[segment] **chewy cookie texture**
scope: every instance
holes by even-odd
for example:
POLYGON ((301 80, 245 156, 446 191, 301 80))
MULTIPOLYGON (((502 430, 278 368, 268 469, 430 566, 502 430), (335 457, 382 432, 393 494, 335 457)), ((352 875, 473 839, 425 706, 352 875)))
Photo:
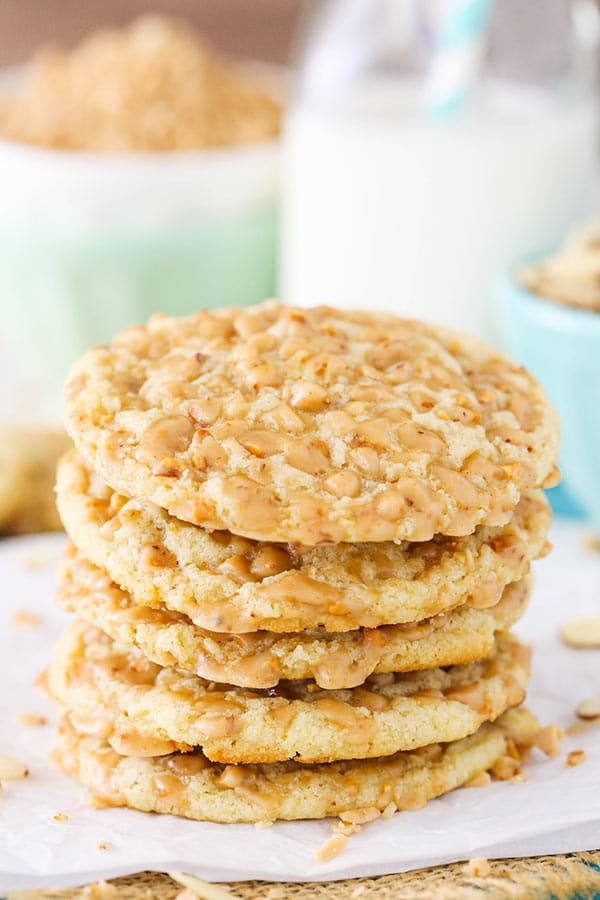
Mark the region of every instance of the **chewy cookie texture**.
POLYGON ((48 688, 70 710, 81 731, 105 738, 122 755, 153 756, 200 747, 209 759, 227 763, 264 763, 294 759, 299 762, 326 762, 339 759, 383 756, 429 744, 457 740, 477 730, 484 721, 492 721, 508 709, 522 702, 529 673, 529 650, 507 636, 499 638, 494 656, 481 662, 411 673, 371 675, 360 687, 344 690, 322 690, 312 681, 281 682, 276 691, 268 692, 217 685, 178 669, 161 667, 146 660, 138 650, 115 643, 96 629, 75 622, 60 640, 48 677, 48 688))
POLYGON ((505 525, 525 490, 553 483, 558 441, 558 422, 539 385, 525 371, 473 339, 434 327, 389 316, 320 308, 300 310, 269 302, 251 309, 203 312, 182 320, 155 315, 147 325, 122 332, 109 347, 93 349, 76 365, 66 386, 66 425, 84 460, 114 489, 155 503, 181 519, 211 529, 224 529, 260 540, 307 544, 400 540, 426 541, 438 534, 463 537, 480 525, 505 525))
POLYGON ((242 634, 221 634, 200 629, 186 616, 161 608, 139 606, 100 569, 88 561, 71 545, 66 550, 61 567, 58 595, 58 604, 84 621, 100 628, 117 642, 135 646, 150 660, 164 666, 174 666, 216 682, 256 688, 273 688, 282 680, 312 678, 324 689, 356 687, 374 672, 381 673, 421 670, 484 659, 494 651, 496 633, 508 630, 523 615, 531 589, 531 575, 507 585, 499 602, 482 610, 468 605, 420 621, 371 629, 362 628, 346 632, 327 632, 323 627, 282 634, 263 631, 242 634))
POLYGON ((440 537, 428 542, 322 544, 313 547, 252 541, 227 532, 211 532, 179 521, 150 502, 128 498, 111 490, 72 453, 62 461, 58 472, 57 495, 62 518, 80 553, 103 569, 140 604, 166 608, 187 615, 196 625, 211 631, 236 634, 261 630, 288 632, 323 625, 329 632, 422 620, 465 604, 483 609, 498 602, 506 585, 527 575, 531 561, 544 553, 551 512, 541 491, 525 492, 507 525, 477 528, 473 534, 458 538, 440 537))
POLYGON ((322 817, 371 808, 373 815, 414 808, 489 771, 506 772, 505 758, 521 743, 533 743, 536 721, 521 708, 529 672, 529 651, 507 632, 524 612, 531 589, 530 564, 546 552, 550 513, 540 488, 555 483, 558 430, 555 415, 537 382, 505 358, 468 337, 391 316, 328 309, 296 310, 272 301, 251 309, 202 312, 181 321, 162 316, 119 334, 109 346, 90 351, 74 368, 66 388, 67 427, 77 447, 60 462, 57 493, 61 515, 71 538, 59 572, 59 604, 77 616, 58 643, 45 683, 65 711, 54 758, 105 803, 226 822, 322 817))

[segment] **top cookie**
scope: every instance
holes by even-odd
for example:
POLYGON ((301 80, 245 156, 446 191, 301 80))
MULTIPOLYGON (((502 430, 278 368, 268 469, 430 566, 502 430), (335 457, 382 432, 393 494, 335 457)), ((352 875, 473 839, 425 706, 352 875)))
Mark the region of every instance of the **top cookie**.
POLYGON ((558 421, 540 386, 528 373, 474 339, 439 328, 388 315, 340 311, 325 307, 303 310, 270 301, 253 308, 198 313, 184 320, 155 315, 148 324, 123 331, 110 346, 92 349, 73 369, 66 388, 67 428, 84 458, 114 490, 153 501, 176 517, 210 529, 224 529, 259 540, 290 541, 312 546, 322 542, 425 541, 439 533, 455 536, 469 534, 479 525, 502 525, 508 521, 524 490, 553 482, 558 445, 558 421))

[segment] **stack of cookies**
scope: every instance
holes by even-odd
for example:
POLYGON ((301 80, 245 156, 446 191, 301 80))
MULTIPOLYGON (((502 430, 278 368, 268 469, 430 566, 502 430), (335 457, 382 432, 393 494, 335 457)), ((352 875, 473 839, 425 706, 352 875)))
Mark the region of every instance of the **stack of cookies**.
POLYGON ((59 600, 76 618, 58 643, 47 686, 65 709, 55 759, 84 782, 101 802, 224 822, 326 817, 346 813, 357 822, 399 809, 412 809, 483 774, 506 754, 508 731, 514 739, 532 723, 522 704, 529 670, 529 651, 507 632, 525 609, 530 589, 530 562, 546 552, 550 513, 540 489, 556 481, 557 419, 539 386, 526 372, 473 339, 397 317, 319 308, 302 311, 271 302, 246 310, 203 311, 183 320, 157 316, 86 355, 72 372, 66 389, 67 427, 76 447, 61 462, 58 477, 58 506, 72 541, 61 567, 59 600))

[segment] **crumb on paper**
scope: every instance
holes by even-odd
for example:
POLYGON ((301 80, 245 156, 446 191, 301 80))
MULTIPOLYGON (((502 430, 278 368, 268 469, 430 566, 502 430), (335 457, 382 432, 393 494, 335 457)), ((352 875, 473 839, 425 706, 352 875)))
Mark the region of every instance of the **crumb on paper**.
POLYGON ((86 795, 85 802, 89 808, 98 810, 107 808, 110 804, 106 800, 100 796, 91 792, 86 795))
POLYGON ((17 780, 22 779, 28 776, 29 772, 28 768, 25 763, 11 756, 0 754, 0 780, 17 780))
POLYGON ((580 617, 568 620, 562 624, 560 631, 561 638, 565 644, 573 648, 584 649, 600 648, 600 616, 593 617, 580 617))
POLYGON ((476 788, 486 786, 491 783, 491 777, 489 772, 485 771, 477 774, 473 776, 466 782, 465 781, 464 787, 471 788, 476 788))
POLYGON ((552 723, 539 730, 532 740, 533 745, 539 749, 549 757, 553 758, 559 755, 560 751, 560 743, 564 736, 564 732, 556 724, 552 723))
POLYGON ((566 728, 566 734, 569 736, 576 736, 585 730, 583 723, 577 722, 572 724, 566 728))
POLYGON ((587 758, 586 752, 582 749, 576 749, 568 753, 566 759, 566 765, 570 767, 574 767, 579 765, 585 762, 587 758))
POLYGON ((112 849, 113 845, 111 842, 105 841, 101 841, 96 844, 98 852, 104 852, 108 851, 112 849))
POLYGON ((484 857, 477 857, 469 860, 465 867, 466 872, 469 876, 476 877, 486 877, 491 873, 491 868, 488 859, 484 857))
POLYGON ((34 611, 23 608, 15 609, 11 614, 11 620, 14 625, 25 628, 33 628, 41 626, 42 621, 41 617, 34 611))
POLYGON ((194 876, 179 872, 169 872, 168 875, 174 881, 190 891, 192 895, 203 900, 233 900, 234 895, 221 885, 209 883, 194 876))
POLYGON ((490 769, 495 778, 502 781, 509 780, 515 777, 520 771, 520 762, 509 755, 504 755, 497 760, 490 769))
POLYGON ((274 823, 272 820, 261 820, 254 823, 254 827, 257 829, 264 829, 272 827, 274 823))
POLYGON ((22 713, 18 715, 18 720, 19 724, 29 727, 39 727, 47 724, 47 717, 41 714, 29 713, 22 713))
POLYGON ((600 693, 584 700, 578 705, 576 712, 579 718, 590 720, 600 718, 600 693))
POLYGON ((25 571, 35 573, 46 569, 55 565, 57 558, 56 550, 46 550, 33 553, 24 558, 23 563, 23 568, 25 571))
POLYGON ((510 780, 513 783, 519 784, 528 781, 530 777, 530 771, 521 770, 511 777, 510 780))
POLYGON ((69 817, 66 813, 62 812, 58 812, 52 816, 53 820, 57 822, 63 822, 68 821, 69 817))
POLYGON ((327 862, 339 855, 345 848, 348 842, 348 838, 342 834, 336 834, 329 838, 315 851, 314 856, 316 862, 321 863, 327 862))

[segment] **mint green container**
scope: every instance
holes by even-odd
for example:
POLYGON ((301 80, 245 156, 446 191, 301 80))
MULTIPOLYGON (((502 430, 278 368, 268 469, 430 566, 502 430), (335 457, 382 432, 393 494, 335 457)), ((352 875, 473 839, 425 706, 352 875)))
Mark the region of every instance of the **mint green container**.
POLYGON ((252 304, 274 294, 275 286, 279 146, 275 143, 184 153, 105 155, 42 149, 0 141, 0 301, 2 335, 13 345, 44 393, 44 401, 59 408, 61 387, 71 363, 90 346, 110 340, 116 331, 132 323, 145 321, 154 311, 183 315, 200 308, 252 304))

